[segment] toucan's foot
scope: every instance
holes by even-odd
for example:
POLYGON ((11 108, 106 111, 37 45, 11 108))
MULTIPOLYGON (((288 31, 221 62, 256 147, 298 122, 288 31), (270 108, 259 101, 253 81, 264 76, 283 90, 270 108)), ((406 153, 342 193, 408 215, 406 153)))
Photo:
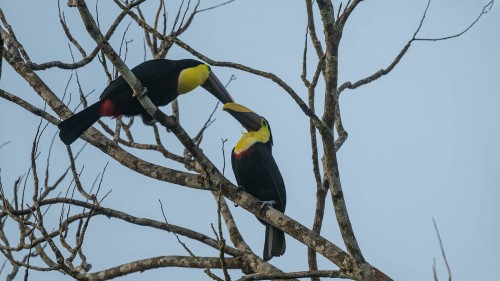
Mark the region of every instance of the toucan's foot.
MULTIPOLYGON (((245 191, 245 188, 242 186, 238 185, 237 187, 237 191, 240 192, 241 191, 245 191)), ((239 205, 235 203, 234 205, 235 207, 239 207, 239 205)))
POLYGON ((276 201, 272 200, 268 201, 259 201, 260 205, 261 203, 260 211, 261 211, 267 206, 271 206, 271 207, 276 204, 277 204, 276 201))

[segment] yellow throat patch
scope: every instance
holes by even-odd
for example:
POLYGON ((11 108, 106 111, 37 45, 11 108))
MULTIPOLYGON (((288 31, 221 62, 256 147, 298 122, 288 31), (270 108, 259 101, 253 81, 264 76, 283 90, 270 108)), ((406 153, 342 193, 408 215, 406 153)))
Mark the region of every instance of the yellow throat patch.
POLYGON ((205 64, 201 64, 197 66, 185 69, 181 71, 178 80, 178 87, 177 89, 179 94, 184 94, 189 92, 199 86, 205 83, 210 73, 210 68, 205 64))
POLYGON ((243 133, 243 135, 235 146, 234 151, 236 154, 240 154, 240 153, 245 151, 257 142, 265 143, 269 141, 270 137, 270 131, 268 125, 264 121, 264 119, 262 119, 261 124, 261 128, 257 131, 253 131, 245 133, 243 133))

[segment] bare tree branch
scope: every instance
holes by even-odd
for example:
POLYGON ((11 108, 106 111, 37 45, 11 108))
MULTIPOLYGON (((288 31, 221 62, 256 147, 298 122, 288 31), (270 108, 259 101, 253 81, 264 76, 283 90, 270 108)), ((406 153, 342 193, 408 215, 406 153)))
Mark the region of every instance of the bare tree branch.
POLYGON ((477 18, 473 21, 471 25, 461 32, 457 34, 440 38, 428 39, 430 38, 417 38, 416 36, 419 32, 421 28, 430 5, 431 0, 429 0, 426 7, 418 27, 413 36, 407 43, 392 62, 387 68, 382 69, 371 75, 354 83, 348 82, 343 83, 339 88, 338 91, 339 94, 346 89, 355 89, 359 87, 367 84, 376 80, 385 75, 389 74, 400 61, 407 52, 414 41, 438 41, 450 39, 461 36, 469 30, 478 22, 480 18, 490 10, 493 5, 494 1, 493 0, 487 3, 483 8, 481 12, 477 18))
MULTIPOLYGON (((325 96, 323 120, 329 128, 333 128, 334 124, 339 124, 340 121, 337 121, 335 112, 338 105, 338 94, 337 90, 338 78, 338 50, 344 24, 350 14, 354 8, 360 1, 355 0, 335 22, 334 16, 335 10, 331 1, 319 0, 317 2, 322 20, 325 34, 326 52, 325 69, 324 74, 326 87, 325 92, 325 96)), ((335 147, 334 142, 334 138, 330 135, 320 131, 322 138, 324 153, 323 169, 328 180, 331 195, 336 217, 342 237, 348 251, 354 262, 354 266, 361 267, 365 260, 356 239, 352 225, 348 215, 347 208, 343 195, 339 172, 335 147)))
POLYGON ((306 6, 308 22, 308 29, 311 39, 316 51, 317 57, 320 58, 324 56, 324 52, 321 43, 316 34, 316 30, 314 20, 314 14, 312 4, 313 6, 312 0, 306 0, 306 6))
MULTIPOLYGON (((200 268, 221 268, 219 257, 202 257, 180 256, 161 256, 159 257, 155 257, 128 263, 105 270, 89 274, 89 279, 94 280, 107 280, 126 275, 131 273, 140 272, 147 270, 156 268, 171 267, 200 268)), ((227 267, 231 269, 238 269, 242 266, 239 258, 226 258, 227 267)))
MULTIPOLYGON (((491 9, 493 7, 494 1, 495 0, 492 0, 486 4, 483 8, 481 12, 478 16, 467 28, 460 32, 456 34, 449 36, 442 37, 438 38, 414 38, 414 41, 440 41, 454 38, 458 37, 462 35, 471 29, 480 19, 483 15, 488 13, 491 9)), ((430 4, 430 0, 429 0, 427 8, 430 4)))
POLYGON ((305 271, 285 273, 265 274, 257 273, 244 276, 237 280, 238 281, 264 280, 277 279, 292 279, 299 278, 318 277, 337 278, 348 279, 349 277, 345 275, 340 271, 334 270, 316 270, 314 271, 305 271))

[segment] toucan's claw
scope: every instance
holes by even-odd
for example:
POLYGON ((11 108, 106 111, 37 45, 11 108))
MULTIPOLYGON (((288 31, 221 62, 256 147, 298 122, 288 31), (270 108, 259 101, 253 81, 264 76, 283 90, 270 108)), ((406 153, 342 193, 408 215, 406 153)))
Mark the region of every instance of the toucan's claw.
MULTIPOLYGON (((240 192, 241 191, 245 191, 245 188, 242 186, 238 185, 237 187, 237 191, 240 192)), ((234 205, 235 207, 239 207, 239 205, 235 203, 234 205)))
POLYGON ((268 201, 259 201, 260 205, 261 203, 260 211, 261 211, 267 206, 271 206, 271 207, 276 204, 277 204, 275 200, 272 200, 268 201))

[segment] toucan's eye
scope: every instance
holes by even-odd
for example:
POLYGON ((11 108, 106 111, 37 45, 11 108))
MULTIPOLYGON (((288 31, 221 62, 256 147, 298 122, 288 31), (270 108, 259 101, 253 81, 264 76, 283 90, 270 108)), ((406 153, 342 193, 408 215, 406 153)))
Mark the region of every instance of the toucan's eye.
POLYGON ((263 125, 266 126, 267 126, 267 121, 263 119, 262 122, 263 125))

